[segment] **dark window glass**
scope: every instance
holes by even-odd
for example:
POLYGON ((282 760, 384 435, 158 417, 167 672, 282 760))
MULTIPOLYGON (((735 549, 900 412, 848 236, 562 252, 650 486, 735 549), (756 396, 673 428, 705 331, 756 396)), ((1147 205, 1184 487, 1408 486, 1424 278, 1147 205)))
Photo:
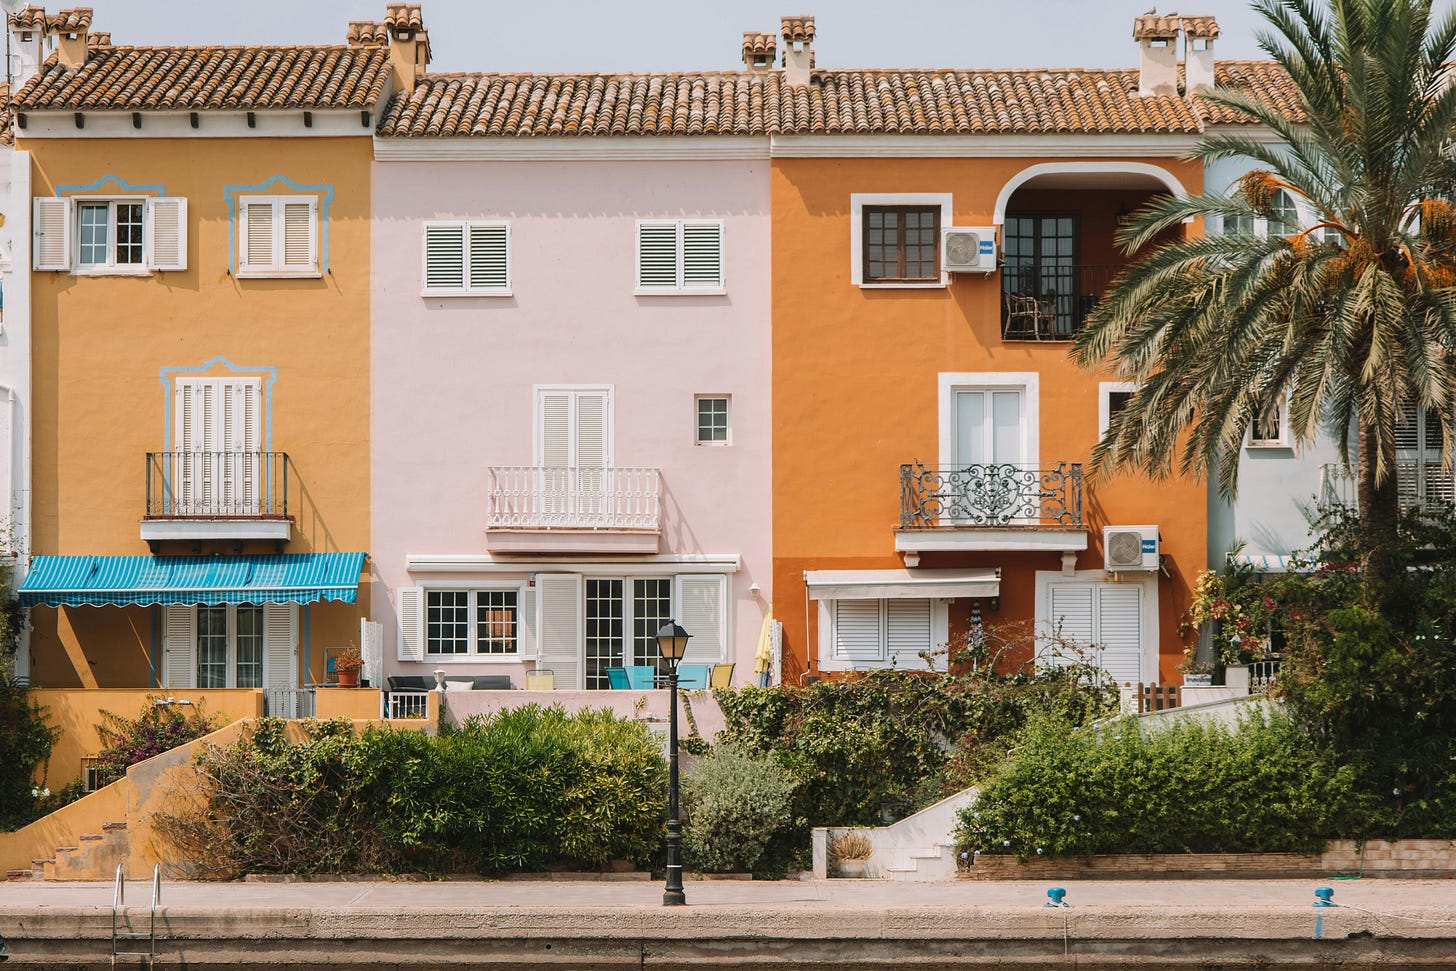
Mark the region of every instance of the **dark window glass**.
POLYGON ((864 278, 866 282, 939 282, 939 228, 940 211, 938 207, 864 207, 863 212, 864 278))

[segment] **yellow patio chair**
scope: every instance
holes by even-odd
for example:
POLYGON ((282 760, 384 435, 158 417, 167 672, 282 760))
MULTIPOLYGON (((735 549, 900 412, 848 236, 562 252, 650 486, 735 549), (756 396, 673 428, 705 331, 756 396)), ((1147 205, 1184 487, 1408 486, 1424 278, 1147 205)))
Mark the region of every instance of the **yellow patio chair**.
POLYGON ((735 665, 731 663, 714 665, 710 676, 710 688, 730 688, 735 665))
POLYGON ((551 669, 538 669, 526 673, 526 690, 555 690, 554 673, 551 669))

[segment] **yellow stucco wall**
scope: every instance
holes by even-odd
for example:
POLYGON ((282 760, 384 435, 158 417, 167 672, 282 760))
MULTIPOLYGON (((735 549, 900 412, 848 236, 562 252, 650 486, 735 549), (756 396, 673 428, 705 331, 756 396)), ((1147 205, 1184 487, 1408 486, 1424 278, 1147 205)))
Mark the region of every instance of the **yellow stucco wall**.
MULTIPOLYGON (((145 554, 138 527, 145 510, 145 454, 167 449, 167 419, 174 401, 163 377, 190 370, 193 376, 258 375, 264 379, 267 415, 263 447, 290 455, 289 509, 296 523, 286 553, 369 549, 369 281, 371 141, 366 137, 133 139, 21 138, 17 147, 32 152, 34 195, 130 195, 107 179, 94 189, 77 190, 110 176, 135 186, 165 186, 165 194, 189 200, 187 270, 140 277, 89 277, 43 271, 33 274, 34 553, 41 554, 145 554), (328 267, 320 279, 239 279, 230 274, 230 239, 237 240, 226 189, 263 185, 279 174, 301 186, 328 186, 332 191, 319 254, 328 267)), ((153 611, 87 607, 63 612, 42 607, 33 611, 32 674, 38 684, 53 686, 146 686, 153 611)), ((327 604, 312 608, 313 680, 322 675, 322 647, 358 643, 358 606, 327 604)), ((296 190, 278 183, 258 194, 290 194, 296 190)), ((201 552, 237 552, 229 542, 201 552)), ((160 552, 191 553, 190 543, 160 552)), ((271 544, 244 549, 271 552, 271 544)))

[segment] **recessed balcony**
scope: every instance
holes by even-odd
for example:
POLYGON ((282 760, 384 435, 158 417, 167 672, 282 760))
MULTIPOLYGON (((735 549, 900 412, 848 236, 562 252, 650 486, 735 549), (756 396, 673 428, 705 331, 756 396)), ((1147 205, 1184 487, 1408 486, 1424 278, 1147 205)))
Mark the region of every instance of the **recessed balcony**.
POLYGON ((545 553, 656 553, 659 548, 661 475, 657 468, 581 468, 520 466, 489 468, 490 482, 486 531, 487 548, 494 553, 540 554, 545 553))
POLYGON ((981 550, 1006 551, 1079 551, 1087 548, 1087 536, 1083 523, 1083 475, 1080 463, 1062 463, 1047 467, 1012 464, 973 464, 951 468, 930 468, 914 462, 901 466, 901 518, 896 533, 896 551, 909 553, 981 550))
POLYGON ((146 453, 146 513, 140 528, 141 539, 151 544, 168 541, 272 541, 281 546, 291 538, 292 517, 288 509, 290 466, 288 453, 253 451, 184 451, 146 453))

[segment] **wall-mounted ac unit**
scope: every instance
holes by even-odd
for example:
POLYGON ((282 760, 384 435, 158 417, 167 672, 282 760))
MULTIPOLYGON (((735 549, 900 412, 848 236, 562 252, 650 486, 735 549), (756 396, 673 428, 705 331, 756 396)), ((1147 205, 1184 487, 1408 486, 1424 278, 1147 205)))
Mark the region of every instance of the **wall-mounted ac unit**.
POLYGON ((954 272, 993 273, 997 268, 996 227, 983 227, 951 227, 944 230, 943 239, 944 267, 947 271, 954 272))
POLYGON ((1160 569, 1158 526, 1147 525, 1143 526, 1106 526, 1103 530, 1104 567, 1107 572, 1154 571, 1160 569))

